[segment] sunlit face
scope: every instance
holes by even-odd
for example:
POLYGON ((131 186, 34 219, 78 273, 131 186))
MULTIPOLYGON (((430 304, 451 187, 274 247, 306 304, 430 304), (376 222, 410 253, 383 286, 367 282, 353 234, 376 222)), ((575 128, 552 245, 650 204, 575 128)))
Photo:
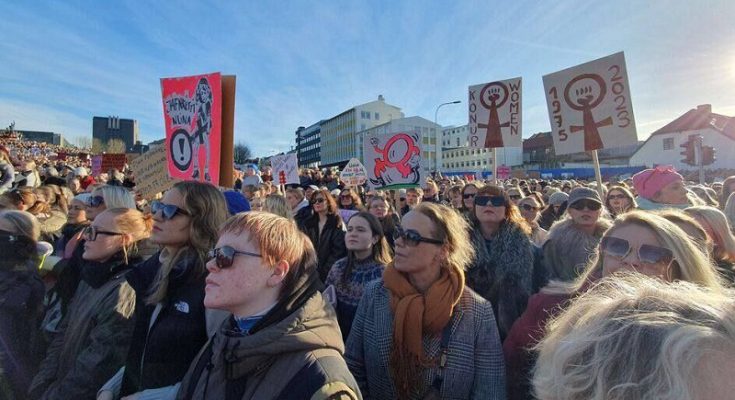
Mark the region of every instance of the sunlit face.
POLYGON ((408 206, 410 207, 414 207, 419 204, 420 201, 418 193, 414 192, 407 192, 406 197, 408 206))
POLYGON ((69 181, 68 184, 69 189, 75 194, 80 192, 81 190, 81 185, 79 179, 75 178, 69 181))
MULTIPOLYGON (((426 272, 427 269, 438 270, 441 262, 440 257, 441 249, 441 245, 430 243, 420 242, 414 246, 408 245, 401 237, 395 241, 395 257, 394 266, 398 271, 410 274, 426 272)), ((419 233, 424 238, 436 239, 434 232, 435 226, 429 217, 415 211, 411 211, 402 218, 401 227, 405 230, 413 230, 419 233)))
POLYGON ((530 223, 535 221, 539 216, 540 208, 537 202, 533 198, 529 197, 525 198, 519 202, 519 206, 520 212, 523 217, 526 221, 530 223))
POLYGON ((613 189, 608 193, 608 197, 609 203, 615 210, 626 210, 630 207, 631 203, 627 196, 622 191, 613 189))
POLYGON ((105 262, 122 250, 124 243, 124 236, 115 233, 122 233, 117 226, 111 213, 107 212, 101 212, 95 220, 89 225, 97 231, 95 240, 91 240, 86 234, 85 236, 83 259, 98 262, 105 262))
POLYGON ((617 228, 606 235, 613 238, 622 239, 628 241, 631 250, 623 257, 619 257, 607 254, 604 250, 601 250, 602 263, 603 269, 603 278, 620 271, 635 271, 653 277, 657 277, 668 281, 672 281, 671 260, 667 259, 657 263, 650 263, 642 262, 639 257, 641 246, 645 245, 659 247, 663 247, 652 231, 648 228, 637 225, 630 224, 617 228))
POLYGON ((364 218, 358 216, 354 216, 348 220, 347 231, 345 235, 345 245, 348 251, 363 252, 370 249, 377 243, 378 237, 374 236, 368 221, 364 218))
POLYGON ((71 204, 69 205, 67 217, 69 223, 81 223, 87 221, 86 210, 86 205, 82 201, 78 200, 72 200, 71 204))
MULTIPOLYGON (((506 213, 506 205, 497 206, 493 206, 490 202, 484 206, 476 204, 475 207, 475 214, 478 220, 482 224, 498 224, 502 222, 506 217, 505 213, 506 213)), ((484 194, 480 196, 491 196, 487 194, 484 194)))
POLYGON ((508 195, 510 199, 513 203, 517 205, 522 198, 522 197, 521 193, 517 190, 509 190, 508 193, 508 195))
POLYGON ((264 198, 260 197, 254 197, 250 202, 251 210, 256 211, 262 211, 264 203, 264 198))
MULTIPOLYGON (((585 207, 584 209, 580 210, 575 209, 570 206, 567 208, 567 212, 569 213, 573 220, 574 224, 580 227, 590 227, 594 226, 597 222, 602 212, 602 208, 595 210, 590 209, 589 207, 585 207)), ((582 201, 587 201, 585 200, 579 200, 582 201)))
POLYGON ((342 191, 339 197, 340 203, 343 206, 349 206, 353 205, 353 201, 352 196, 350 191, 342 191))
POLYGON ((436 194, 436 192, 433 185, 429 185, 423 188, 423 190, 424 192, 423 197, 429 199, 429 198, 433 198, 436 194))
MULTIPOLYGON (((107 208, 104 202, 103 202, 96 207, 93 207, 87 204, 85 208, 86 217, 89 221, 93 221, 97 215, 106 210, 107 208)), ((91 194, 92 197, 98 196, 102 196, 101 190, 94 190, 91 194)))
POLYGON ((285 198, 286 196, 286 201, 288 205, 292 210, 296 208, 301 201, 302 200, 295 195, 295 194, 287 192, 285 198))
POLYGON ((465 208, 470 209, 473 207, 474 202, 474 198, 476 195, 478 190, 475 186, 471 185, 470 186, 466 186, 463 192, 463 203, 465 208))
POLYGON ((327 205, 327 201, 323 194, 323 193, 320 192, 313 197, 312 204, 313 209, 315 213, 317 213, 326 212, 328 209, 327 205))
MULTIPOLYGON (((186 245, 189 241, 191 217, 186 215, 177 214, 170 220, 164 219, 162 211, 152 215, 154 221, 152 233, 150 239, 152 242, 162 246, 179 247, 186 245)), ((183 195, 176 189, 167 190, 160 203, 174 205, 182 209, 186 210, 183 195)))
POLYGON ((677 205, 681 205, 688 204, 687 192, 683 180, 676 180, 663 187, 654 197, 653 200, 658 203, 677 205))
POLYGON ((381 199, 376 199, 378 200, 373 200, 370 204, 369 212, 376 217, 380 219, 384 218, 388 212, 388 205, 385 201, 381 199))
POLYGON ((456 191, 458 192, 450 192, 450 199, 452 207, 457 208, 461 208, 462 204, 462 198, 461 191, 456 191))

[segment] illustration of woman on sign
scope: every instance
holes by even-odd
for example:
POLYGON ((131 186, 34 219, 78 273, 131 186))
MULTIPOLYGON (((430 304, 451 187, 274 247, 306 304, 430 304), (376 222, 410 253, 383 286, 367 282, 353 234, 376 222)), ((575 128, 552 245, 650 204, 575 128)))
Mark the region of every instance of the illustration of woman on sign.
POLYGON ((199 146, 204 146, 206 160, 204 166, 204 179, 209 182, 211 179, 208 173, 208 169, 210 162, 209 134, 212 128, 212 120, 211 116, 212 110, 213 96, 211 88, 206 78, 201 78, 198 82, 195 95, 195 99, 197 106, 197 125, 196 130, 192 136, 193 179, 198 179, 200 175, 199 160, 199 146))

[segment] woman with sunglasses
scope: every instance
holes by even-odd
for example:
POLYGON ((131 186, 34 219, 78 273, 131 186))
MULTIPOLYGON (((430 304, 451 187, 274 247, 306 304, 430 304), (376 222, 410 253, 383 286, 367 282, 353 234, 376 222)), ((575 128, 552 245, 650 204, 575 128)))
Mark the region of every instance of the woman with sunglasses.
POLYGON ((334 286, 337 297, 337 303, 336 308, 339 325, 344 339, 348 337, 357 307, 367 283, 381 278, 385 267, 391 260, 391 251, 385 238, 381 224, 377 218, 368 212, 361 212, 352 216, 348 222, 345 240, 347 251, 347 257, 336 261, 329 273, 325 282, 326 286, 334 286))
POLYGON ((385 197, 377 195, 372 198, 368 208, 369 213, 376 217, 380 223, 391 252, 392 254, 395 248, 395 244, 393 236, 396 228, 399 225, 400 221, 398 214, 393 211, 392 207, 385 197))
POLYGON ((546 240, 548 233, 549 232, 539 226, 538 221, 540 216, 540 212, 543 207, 538 198, 534 196, 529 196, 522 199, 518 202, 518 206, 521 215, 529 226, 531 227, 531 232, 530 236, 533 244, 538 247, 542 247, 546 240))
POLYGON ((518 205, 519 201, 525 197, 525 195, 521 188, 517 185, 513 185, 506 188, 507 193, 509 198, 514 204, 518 205))
POLYGON ((488 185, 479 189, 474 199, 474 208, 470 215, 470 235, 476 256, 471 262, 467 272, 467 285, 492 304, 501 339, 505 337, 513 322, 522 313, 528 298, 532 293, 533 277, 533 245, 530 240, 530 227, 520 214, 516 205, 512 203, 506 191, 496 185, 488 185))
POLYGON ((505 381, 500 342, 491 304, 464 285, 464 271, 474 254, 467 232, 467 222, 455 211, 448 207, 431 203, 422 203, 405 216, 396 231, 396 257, 383 272, 383 279, 368 284, 359 305, 347 343, 346 359, 365 399, 500 399, 505 397, 505 381))
POLYGON ((207 317, 203 303, 206 272, 207 251, 215 245, 219 226, 226 220, 228 213, 224 195, 215 187, 207 183, 192 181, 176 183, 161 199, 150 204, 154 223, 150 240, 163 248, 160 252, 134 268, 127 274, 127 280, 138 297, 135 310, 135 325, 132 335, 132 342, 123 368, 103 386, 97 399, 124 397, 133 395, 149 398, 158 398, 173 394, 191 362, 207 340, 207 317))
POLYGON ((29 390, 30 397, 34 399, 77 399, 94 397, 97 389, 113 375, 124 363, 134 324, 132 317, 136 302, 135 291, 125 282, 125 273, 133 263, 140 261, 135 244, 149 236, 151 228, 150 218, 133 209, 118 208, 105 210, 85 229, 83 235, 85 239, 81 280, 57 335, 49 347, 48 352, 29 390))
POLYGON ((45 288, 38 274, 38 267, 41 261, 37 246, 40 230, 37 220, 29 213, 17 210, 0 211, 0 288, 0 399, 19 399, 26 398, 27 389, 38 365, 38 358, 34 350, 34 342, 38 335, 37 324, 43 316, 42 305, 45 288))
POLYGON ((318 277, 316 253, 308 238, 290 220, 264 212, 251 212, 234 215, 221 226, 217 243, 209 253, 204 303, 207 308, 225 311, 228 317, 219 325, 215 333, 192 363, 180 387, 177 398, 197 400, 218 399, 336 399, 355 400, 359 398, 359 390, 342 357, 344 347, 335 314, 320 292, 322 285, 318 277))
POLYGON ((580 275, 603 234, 611 225, 599 195, 597 191, 586 187, 578 187, 570 191, 566 216, 552 225, 543 248, 545 266, 550 280, 573 281, 580 275))
POLYGON ((461 190, 462 204, 459 211, 469 217, 469 216, 474 208, 474 198, 477 194, 478 190, 484 185, 479 182, 472 182, 464 185, 461 190))
POLYGON ((637 209, 638 207, 636 200, 630 191, 624 187, 616 185, 611 187, 607 192, 605 204, 606 208, 610 214, 612 219, 623 213, 637 209))
POLYGON ((508 373, 509 399, 525 399, 530 397, 530 379, 535 355, 530 349, 542 338, 547 321, 565 309, 576 296, 583 293, 600 278, 609 277, 618 272, 636 272, 669 282, 678 280, 687 281, 718 290, 722 290, 722 283, 707 255, 681 228, 661 216, 646 212, 632 211, 618 217, 593 252, 584 272, 573 282, 552 281, 538 293, 530 298, 527 309, 515 323, 503 345, 508 373))
POLYGON ((448 189, 447 194, 447 198, 449 205, 453 208, 457 210, 461 209, 463 204, 462 191, 463 186, 459 185, 453 185, 448 189))
POLYGON ((337 209, 336 203, 327 189, 320 189, 312 194, 310 201, 313 210, 313 214, 305 220, 302 229, 307 236, 309 237, 317 252, 319 278, 324 282, 334 262, 346 256, 347 252, 344 239, 345 234, 344 229, 344 225, 337 209))
POLYGON ((713 244, 711 255, 712 259, 715 263, 718 271, 729 284, 735 284, 735 236, 731 233, 731 229, 725 214, 717 208, 708 206, 698 206, 685 209, 684 212, 694 218, 703 228, 711 240, 713 244))

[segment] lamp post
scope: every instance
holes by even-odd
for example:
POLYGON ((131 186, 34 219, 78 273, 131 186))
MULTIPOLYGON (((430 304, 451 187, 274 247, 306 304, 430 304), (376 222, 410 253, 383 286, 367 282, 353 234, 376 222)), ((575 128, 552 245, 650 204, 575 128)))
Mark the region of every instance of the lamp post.
MULTIPOLYGON (((439 164, 440 148, 439 144, 441 140, 437 132, 436 144, 435 151, 435 171, 439 171, 439 164)), ((443 106, 448 105, 455 104, 459 104, 461 103, 460 99, 455 101, 442 103, 436 107, 434 122, 437 126, 437 117, 439 109, 443 106)))

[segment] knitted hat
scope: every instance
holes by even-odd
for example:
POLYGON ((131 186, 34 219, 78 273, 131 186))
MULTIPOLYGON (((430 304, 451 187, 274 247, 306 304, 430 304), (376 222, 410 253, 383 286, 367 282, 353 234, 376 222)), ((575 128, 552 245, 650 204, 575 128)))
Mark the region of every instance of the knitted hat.
POLYGON ((567 193, 561 192, 554 192, 549 198, 549 204, 554 205, 560 205, 562 204, 569 199, 569 195, 567 193))
POLYGON ((602 204, 598 191, 585 187, 577 187, 572 190, 569 194, 568 206, 572 206, 576 202, 582 200, 591 200, 596 202, 602 204))
POLYGON ((658 166, 652 169, 647 169, 637 173, 632 177, 634 187, 639 196, 648 199, 652 199, 662 188, 675 181, 683 181, 683 178, 672 166, 658 166))

